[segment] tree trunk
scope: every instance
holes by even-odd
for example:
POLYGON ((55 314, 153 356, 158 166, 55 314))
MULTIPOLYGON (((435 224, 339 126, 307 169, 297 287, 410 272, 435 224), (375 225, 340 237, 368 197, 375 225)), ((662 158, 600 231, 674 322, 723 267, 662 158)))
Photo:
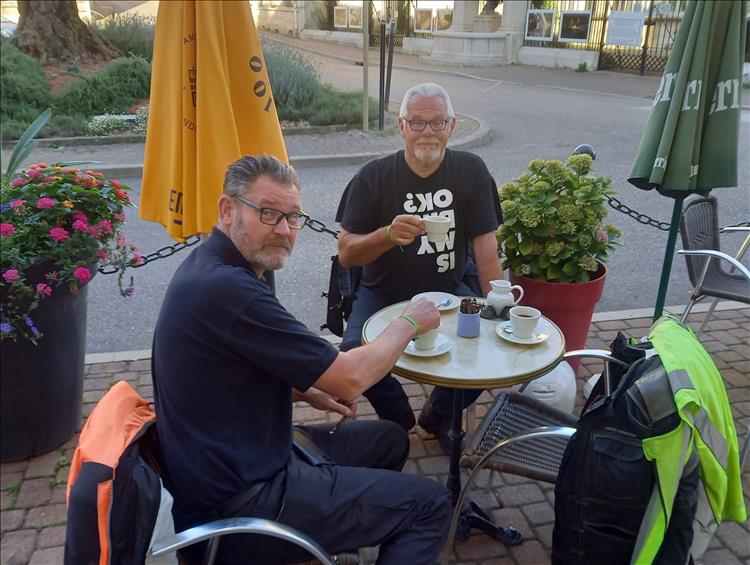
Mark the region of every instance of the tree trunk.
POLYGON ((59 60, 75 63, 107 60, 117 56, 117 50, 84 23, 78 16, 77 4, 75 0, 18 0, 18 7, 20 18, 18 27, 12 41, 15 46, 45 64, 49 60, 59 60))

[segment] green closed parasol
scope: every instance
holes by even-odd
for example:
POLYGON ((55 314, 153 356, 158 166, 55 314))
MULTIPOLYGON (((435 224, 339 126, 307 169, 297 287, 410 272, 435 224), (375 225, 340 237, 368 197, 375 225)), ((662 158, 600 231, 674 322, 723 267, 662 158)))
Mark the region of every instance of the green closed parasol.
POLYGON ((737 186, 743 61, 745 48, 746 2, 726 0, 708 2, 691 0, 687 5, 630 173, 629 183, 645 190, 655 189, 660 193, 675 200, 654 315, 654 320, 661 316, 667 289, 683 199, 692 193, 707 194, 714 188, 737 186))

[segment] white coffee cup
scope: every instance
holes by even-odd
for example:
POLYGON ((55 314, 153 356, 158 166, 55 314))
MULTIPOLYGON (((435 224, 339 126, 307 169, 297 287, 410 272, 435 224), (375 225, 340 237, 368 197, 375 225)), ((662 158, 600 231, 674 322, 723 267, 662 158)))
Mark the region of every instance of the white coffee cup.
POLYGON ((447 239, 447 235, 452 223, 452 219, 444 216, 436 215, 422 218, 428 241, 432 243, 443 242, 447 239))
POLYGON ((414 339, 414 347, 419 350, 429 350, 434 348, 437 339, 440 333, 437 329, 434 329, 419 335, 419 336, 414 339))
POLYGON ((510 318, 512 331, 514 336, 521 339, 528 339, 533 337, 534 331, 540 319, 541 313, 538 309, 527 306, 515 306, 510 309, 510 318))

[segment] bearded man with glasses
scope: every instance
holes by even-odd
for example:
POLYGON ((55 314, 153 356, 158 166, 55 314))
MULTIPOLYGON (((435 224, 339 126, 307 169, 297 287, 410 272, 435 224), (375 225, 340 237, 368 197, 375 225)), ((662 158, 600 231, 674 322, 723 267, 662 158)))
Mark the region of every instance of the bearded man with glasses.
MULTIPOLYGON (((486 295, 490 289, 489 281, 502 278, 495 232, 502 220, 496 184, 479 156, 445 148, 456 126, 455 114, 447 92, 438 84, 426 83, 411 88, 404 96, 399 115, 399 126, 405 148, 392 155, 370 162, 363 166, 346 187, 336 217, 342 227, 338 248, 340 264, 344 267, 362 267, 361 281, 357 289, 341 348, 346 351, 360 346, 363 323, 373 314, 384 307, 427 291, 441 291, 458 295, 486 295), (431 243, 427 239, 422 218, 437 215, 450 218, 452 222, 446 242, 431 243)), ((381 419, 392 420, 408 430, 415 425, 415 419, 403 389, 396 379, 388 375, 364 393, 381 419)), ((419 420, 420 427, 437 437, 444 452, 450 453, 449 429, 453 394, 451 389, 436 387, 422 409, 419 420)), ((463 392, 464 407, 468 406, 481 394, 481 390, 467 390, 463 392)))
MULTIPOLYGON (((218 518, 253 517, 277 520, 311 536, 330 553, 380 545, 378 564, 434 564, 447 532, 451 509, 449 492, 436 481, 399 472, 408 458, 409 440, 405 430, 391 422, 356 420, 337 424, 292 426, 292 401, 302 399, 314 407, 353 417, 358 396, 384 376, 416 333, 436 328, 440 313, 428 299, 414 303, 371 344, 343 353, 295 319, 279 302, 262 277, 265 271, 283 268, 291 253, 298 233, 309 219, 301 208, 298 177, 292 168, 273 157, 244 157, 228 167, 218 204, 219 222, 205 243, 193 251, 177 270, 166 293, 154 335, 152 369, 163 479, 174 498, 174 520, 178 531, 218 518)), ((309 557, 295 545, 250 535, 231 535, 222 539, 216 563, 282 563, 303 561, 309 557)))

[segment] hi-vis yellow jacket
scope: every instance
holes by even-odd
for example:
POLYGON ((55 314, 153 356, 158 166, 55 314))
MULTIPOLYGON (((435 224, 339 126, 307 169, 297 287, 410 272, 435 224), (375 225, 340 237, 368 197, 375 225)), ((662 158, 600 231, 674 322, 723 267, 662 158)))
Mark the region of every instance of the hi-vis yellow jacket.
POLYGON ((690 330, 673 319, 664 319, 655 325, 648 337, 662 361, 674 398, 675 405, 682 421, 681 425, 664 435, 645 439, 642 443, 646 458, 656 462, 657 484, 645 514, 631 562, 639 564, 651 563, 657 555, 669 522, 673 503, 684 467, 693 453, 698 456, 701 482, 716 525, 726 519, 741 522, 747 520, 742 491, 737 437, 726 392, 721 376, 708 354, 690 330))

